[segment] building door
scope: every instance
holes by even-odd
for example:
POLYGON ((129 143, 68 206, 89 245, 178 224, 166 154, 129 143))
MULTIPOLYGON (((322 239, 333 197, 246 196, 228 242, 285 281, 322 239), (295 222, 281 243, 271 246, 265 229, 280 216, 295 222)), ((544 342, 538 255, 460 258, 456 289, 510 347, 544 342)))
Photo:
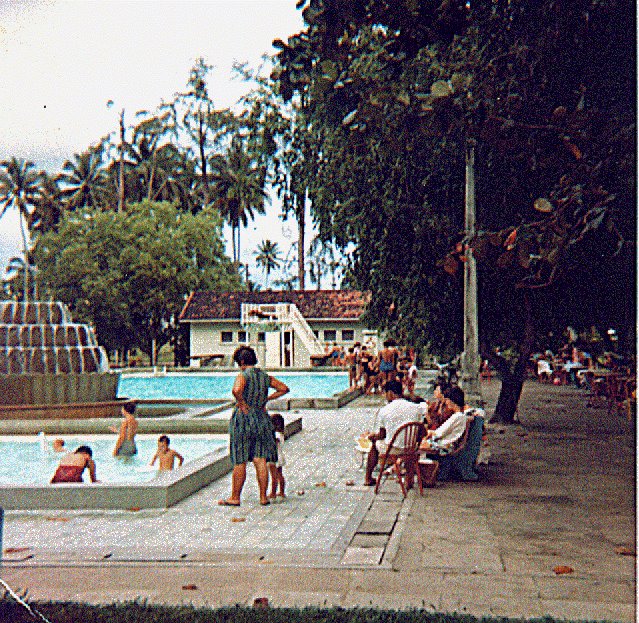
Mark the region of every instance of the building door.
POLYGON ((283 367, 292 367, 294 359, 293 354, 293 340, 291 331, 284 331, 283 336, 283 367))

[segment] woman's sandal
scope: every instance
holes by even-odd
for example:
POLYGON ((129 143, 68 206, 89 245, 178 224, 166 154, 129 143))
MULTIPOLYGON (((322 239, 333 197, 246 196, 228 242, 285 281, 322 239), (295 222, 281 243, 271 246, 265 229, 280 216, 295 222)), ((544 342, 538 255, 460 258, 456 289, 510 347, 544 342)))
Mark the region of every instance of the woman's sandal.
POLYGON ((225 499, 221 499, 216 503, 221 506, 226 506, 239 507, 241 503, 237 503, 231 502, 225 499))

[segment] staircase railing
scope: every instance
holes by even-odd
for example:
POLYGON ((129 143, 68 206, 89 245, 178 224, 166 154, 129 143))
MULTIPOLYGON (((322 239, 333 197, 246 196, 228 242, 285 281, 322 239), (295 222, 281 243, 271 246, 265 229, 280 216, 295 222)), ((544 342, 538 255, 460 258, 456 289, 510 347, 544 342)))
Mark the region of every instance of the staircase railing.
POLYGON ((316 337, 311 328, 295 304, 289 303, 261 304, 243 303, 241 307, 241 322, 242 326, 266 324, 290 325, 306 347, 310 355, 316 355, 325 354, 322 342, 316 337))

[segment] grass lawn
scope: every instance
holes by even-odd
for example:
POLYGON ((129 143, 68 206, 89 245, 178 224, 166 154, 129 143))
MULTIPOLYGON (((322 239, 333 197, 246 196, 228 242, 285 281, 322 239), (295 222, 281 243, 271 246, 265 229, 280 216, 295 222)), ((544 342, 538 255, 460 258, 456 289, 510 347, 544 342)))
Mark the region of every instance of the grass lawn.
MULTIPOLYGON (((9 599, 0 600, 0 622, 27 623, 48 621, 52 623, 216 623, 433 623, 464 623, 522 621, 525 619, 511 619, 492 617, 481 618, 460 614, 441 614, 419 610, 394 611, 365 608, 346 609, 340 608, 257 608, 239 607, 212 609, 187 606, 164 606, 152 605, 141 602, 134 602, 103 606, 94 606, 75 603, 30 603, 33 614, 24 607, 9 599)), ((555 619, 549 617, 542 619, 528 619, 545 623, 554 623, 555 619)), ((563 619, 561 623, 569 623, 563 619)))

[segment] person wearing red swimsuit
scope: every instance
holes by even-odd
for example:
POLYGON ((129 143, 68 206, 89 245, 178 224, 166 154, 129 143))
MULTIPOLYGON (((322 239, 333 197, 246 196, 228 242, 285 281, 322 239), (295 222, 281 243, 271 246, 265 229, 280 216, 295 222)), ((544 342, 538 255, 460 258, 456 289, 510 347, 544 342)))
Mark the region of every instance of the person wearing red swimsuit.
POLYGON ((63 456, 51 481, 51 484, 66 483, 83 483, 82 475, 85 469, 88 469, 91 482, 97 482, 96 473, 96 466, 92 456, 92 451, 90 447, 86 446, 81 446, 74 452, 70 452, 63 456))

